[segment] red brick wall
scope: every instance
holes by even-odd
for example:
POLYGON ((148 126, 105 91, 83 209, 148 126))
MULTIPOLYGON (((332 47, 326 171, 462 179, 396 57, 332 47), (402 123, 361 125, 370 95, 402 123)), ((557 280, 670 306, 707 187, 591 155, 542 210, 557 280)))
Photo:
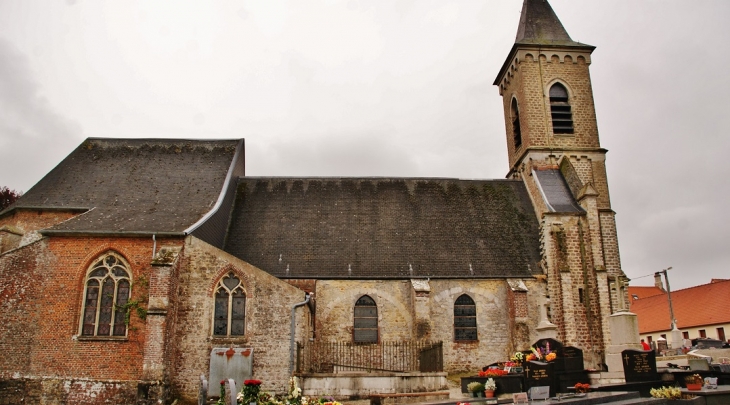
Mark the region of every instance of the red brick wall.
MULTIPOLYGON (((152 240, 145 238, 111 238, 56 237, 44 239, 0 256, 0 352, 0 379, 24 377, 36 379, 52 377, 60 381, 66 379, 96 381, 125 381, 141 379, 145 340, 146 324, 133 313, 127 339, 112 341, 78 339, 85 278, 89 266, 101 255, 110 250, 117 252, 129 263, 132 280, 132 299, 148 292, 138 281, 150 278, 152 250, 152 240)), ((90 390, 89 394, 100 400, 105 396, 90 390)), ((128 385, 114 385, 112 392, 128 385)), ((86 398, 85 403, 95 403, 91 398, 86 398)), ((69 386, 66 392, 70 395, 73 387, 69 386)), ((174 242, 164 241, 168 246, 174 242)), ((80 390, 75 395, 83 395, 80 390)))

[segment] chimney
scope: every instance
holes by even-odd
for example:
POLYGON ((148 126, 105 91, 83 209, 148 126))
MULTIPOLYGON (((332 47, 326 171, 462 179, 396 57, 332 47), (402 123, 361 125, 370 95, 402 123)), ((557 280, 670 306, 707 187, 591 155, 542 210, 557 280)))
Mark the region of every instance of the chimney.
POLYGON ((666 291, 663 285, 661 274, 661 273, 658 272, 654 274, 655 284, 655 286, 664 292, 666 291))

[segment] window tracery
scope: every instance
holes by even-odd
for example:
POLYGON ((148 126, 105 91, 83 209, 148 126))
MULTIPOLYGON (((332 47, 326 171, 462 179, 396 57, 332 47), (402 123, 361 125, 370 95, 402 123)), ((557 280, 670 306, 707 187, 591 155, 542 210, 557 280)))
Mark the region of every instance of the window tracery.
POLYGON ((242 283, 238 276, 230 271, 226 276, 222 278, 216 286, 214 300, 215 300, 213 336, 243 336, 245 333, 245 324, 246 294, 242 283))
POLYGON ((129 300, 131 288, 128 266, 120 256, 112 252, 108 252, 93 264, 86 277, 84 297, 84 311, 82 321, 81 336, 126 336, 127 332, 126 305, 129 300))

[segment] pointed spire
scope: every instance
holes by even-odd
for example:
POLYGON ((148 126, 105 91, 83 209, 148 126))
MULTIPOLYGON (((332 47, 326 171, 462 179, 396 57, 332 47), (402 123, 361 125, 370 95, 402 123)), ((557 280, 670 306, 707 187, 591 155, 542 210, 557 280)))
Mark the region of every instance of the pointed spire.
POLYGON ((572 40, 565 29, 550 5, 547 0, 524 0, 520 21, 516 37, 515 43, 520 44, 533 44, 552 45, 575 46, 587 46, 572 40))

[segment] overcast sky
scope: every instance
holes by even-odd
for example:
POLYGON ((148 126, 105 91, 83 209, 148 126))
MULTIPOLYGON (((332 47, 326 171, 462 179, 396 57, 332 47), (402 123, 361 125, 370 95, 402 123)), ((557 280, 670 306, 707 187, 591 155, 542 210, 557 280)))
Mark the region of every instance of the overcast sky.
MULTIPOLYGON (((503 178, 508 171, 501 99, 493 81, 514 42, 522 0, 438 1, 410 0, 315 1, 279 0, 243 1, 58 1, 0 0, 0 185, 25 192, 87 137, 245 138, 247 176, 355 176, 503 178)), ((730 229, 725 208, 729 193, 730 164, 725 162, 730 144, 730 55, 728 51, 730 4, 727 0, 550 0, 572 39, 597 46, 592 58, 591 72, 602 146, 609 150, 607 162, 611 200, 617 216, 622 267, 634 285, 652 285, 653 277, 638 278, 671 266, 670 279, 673 290, 709 282, 711 278, 730 278, 730 229)))

